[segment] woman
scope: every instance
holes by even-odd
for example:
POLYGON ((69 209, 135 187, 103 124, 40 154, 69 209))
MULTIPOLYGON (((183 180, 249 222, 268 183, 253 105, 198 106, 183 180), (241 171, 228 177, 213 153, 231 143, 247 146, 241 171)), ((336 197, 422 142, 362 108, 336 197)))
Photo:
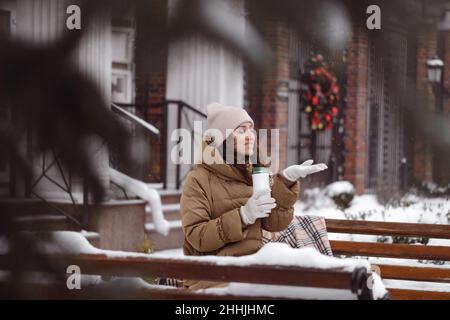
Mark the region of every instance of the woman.
MULTIPOLYGON (((207 106, 207 122, 209 132, 213 129, 218 133, 211 139, 203 141, 202 149, 204 154, 212 154, 215 161, 204 161, 189 172, 185 181, 180 203, 182 225, 185 236, 183 250, 185 255, 197 255, 240 256, 256 253, 263 244, 263 231, 278 232, 286 229, 293 220, 294 206, 299 194, 299 186, 298 179, 327 168, 324 164, 312 165, 311 161, 289 167, 273 177, 270 191, 253 193, 251 173, 253 164, 249 161, 254 152, 255 136, 253 132, 254 122, 245 110, 241 108, 213 103, 207 106), (226 155, 227 147, 233 142, 232 162, 226 155), (238 158, 245 158, 245 163, 239 165, 238 158)), ((204 281, 184 280, 184 286, 193 290, 211 287, 225 287, 226 283, 204 281)))

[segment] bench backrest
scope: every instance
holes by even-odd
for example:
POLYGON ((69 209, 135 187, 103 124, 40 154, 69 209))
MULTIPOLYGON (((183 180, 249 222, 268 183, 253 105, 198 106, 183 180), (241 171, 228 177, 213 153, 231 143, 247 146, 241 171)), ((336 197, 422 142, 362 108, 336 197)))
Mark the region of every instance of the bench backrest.
MULTIPOLYGON (((330 241, 334 255, 355 256, 380 257, 440 261, 445 262, 450 260, 450 247, 446 246, 421 245, 394 243, 379 243, 348 241, 330 241)), ((450 225, 385 222, 348 220, 326 219, 327 231, 331 233, 340 233, 374 235, 400 237, 414 237, 444 239, 450 239, 450 225)), ((390 279, 432 282, 450 284, 450 268, 429 265, 422 267, 417 267, 402 265, 378 264, 380 275, 383 279, 390 279)), ((424 290, 414 290, 390 289, 392 298, 450 299, 450 292, 436 292, 424 290)))

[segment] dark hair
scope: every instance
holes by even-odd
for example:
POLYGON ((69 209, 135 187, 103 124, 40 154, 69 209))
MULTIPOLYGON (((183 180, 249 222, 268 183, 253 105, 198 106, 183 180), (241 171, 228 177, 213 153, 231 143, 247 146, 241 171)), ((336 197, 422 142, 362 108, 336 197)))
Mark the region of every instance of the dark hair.
MULTIPOLYGON (((259 140, 257 136, 256 143, 256 149, 254 155, 250 156, 245 155, 245 161, 246 163, 252 160, 253 166, 264 167, 270 167, 271 163, 268 161, 263 161, 262 157, 267 155, 267 150, 263 150, 265 149, 265 147, 261 147, 260 142, 260 138, 259 140), (263 155, 262 151, 263 151, 266 151, 263 155)), ((227 151, 230 156, 232 151, 232 156, 233 162, 232 164, 236 165, 238 157, 236 149, 231 150, 227 150, 227 144, 230 143, 233 138, 233 135, 229 135, 227 139, 221 144, 223 145, 218 146, 218 150, 226 163, 227 155, 227 151)))

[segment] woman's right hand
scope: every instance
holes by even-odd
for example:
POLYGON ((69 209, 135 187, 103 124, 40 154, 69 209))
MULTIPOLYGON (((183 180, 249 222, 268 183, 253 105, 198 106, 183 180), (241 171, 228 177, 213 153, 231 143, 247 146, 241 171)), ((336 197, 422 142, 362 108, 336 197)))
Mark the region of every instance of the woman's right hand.
POLYGON ((268 189, 264 190, 261 190, 255 193, 250 197, 245 205, 240 208, 240 213, 242 220, 246 225, 253 224, 259 218, 263 218, 268 217, 272 209, 276 207, 275 199, 271 197, 271 191, 268 189))

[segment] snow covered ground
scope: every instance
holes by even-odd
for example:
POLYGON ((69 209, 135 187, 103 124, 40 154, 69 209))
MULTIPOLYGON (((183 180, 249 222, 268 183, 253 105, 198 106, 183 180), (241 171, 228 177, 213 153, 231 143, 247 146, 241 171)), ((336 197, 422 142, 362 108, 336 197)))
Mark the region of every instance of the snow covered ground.
MULTIPOLYGON (((416 223, 439 224, 450 224, 450 198, 446 197, 431 198, 416 195, 411 193, 406 195, 399 200, 393 201, 385 205, 381 204, 375 195, 366 194, 360 196, 356 195, 350 203, 349 207, 346 209, 339 208, 331 197, 346 192, 350 193, 353 192, 353 187, 350 183, 344 181, 334 183, 323 189, 316 188, 305 190, 305 199, 296 202, 295 207, 295 215, 305 215, 320 216, 331 219, 343 219, 377 221, 416 223)), ((329 233, 329 240, 347 240, 351 241, 380 242, 392 243, 392 237, 379 236, 373 235, 353 235, 347 234, 329 233)), ((423 266, 430 261, 415 261, 410 259, 372 258, 368 261, 372 263, 391 263, 406 265, 423 266)), ((444 239, 429 239, 426 245, 446 246, 450 246, 450 240, 444 239)), ((450 263, 445 263, 439 267, 450 267, 450 263)))
MULTIPOLYGON (((380 204, 375 195, 356 195, 347 209, 342 209, 338 207, 327 193, 327 189, 316 189, 305 190, 306 200, 295 203, 295 215, 313 215, 333 219, 340 219, 363 220, 415 223, 440 224, 450 224, 450 198, 430 198, 420 197, 413 194, 409 194, 397 201, 384 205, 380 204)), ((378 236, 352 235, 336 235, 330 234, 330 239, 336 239, 376 241, 378 236)), ((439 245, 450 245, 450 240, 432 239, 428 244, 439 245)))

